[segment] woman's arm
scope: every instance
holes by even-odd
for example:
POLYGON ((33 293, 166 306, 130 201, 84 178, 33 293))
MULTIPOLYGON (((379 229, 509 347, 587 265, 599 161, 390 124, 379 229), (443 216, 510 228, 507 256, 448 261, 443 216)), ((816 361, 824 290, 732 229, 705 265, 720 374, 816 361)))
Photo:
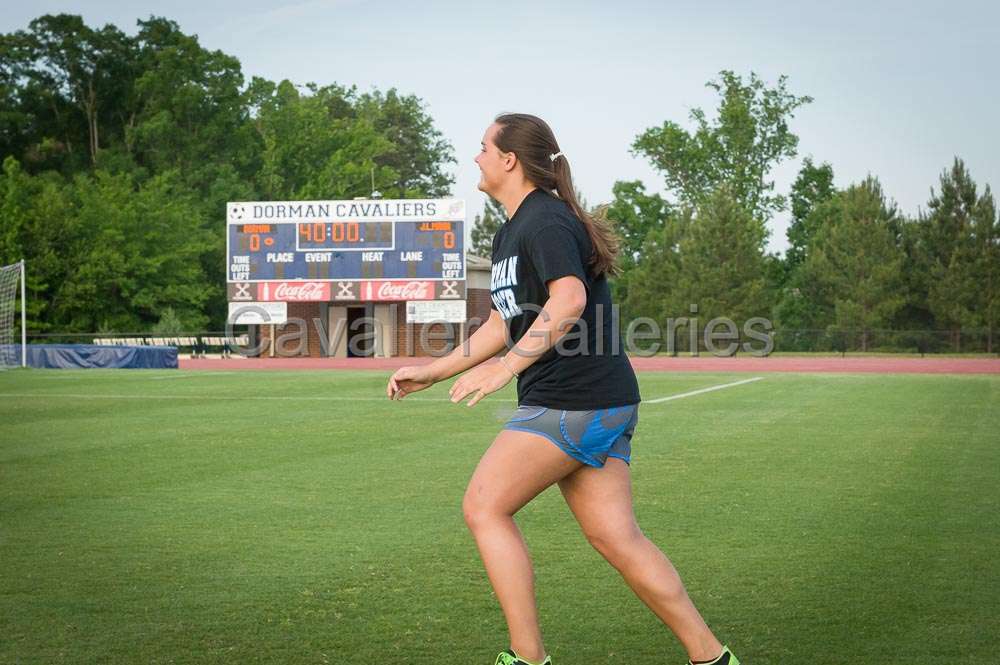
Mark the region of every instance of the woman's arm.
POLYGON ((389 379, 386 390, 388 399, 401 399, 407 395, 428 388, 433 384, 451 377, 485 361, 506 347, 506 325, 497 311, 491 310, 489 319, 459 347, 447 355, 426 365, 405 366, 397 370, 389 379))
POLYGON ((506 339, 507 335, 506 326, 498 311, 491 309, 489 318, 482 326, 461 345, 447 355, 437 359, 427 366, 435 382, 445 380, 481 363, 494 356, 501 350, 506 348, 506 339))
POLYGON ((449 391, 452 403, 456 403, 468 396, 473 395, 467 406, 473 406, 485 396, 502 388, 515 376, 535 362, 561 339, 577 321, 585 308, 587 297, 583 282, 576 276, 567 276, 547 282, 549 297, 530 328, 502 359, 501 363, 484 365, 462 376, 449 391))
POLYGON ((587 299, 586 289, 580 279, 574 276, 567 276, 550 281, 547 285, 549 297, 530 328, 510 351, 504 356, 503 361, 510 369, 519 374, 529 367, 562 338, 579 319, 586 305, 587 299))

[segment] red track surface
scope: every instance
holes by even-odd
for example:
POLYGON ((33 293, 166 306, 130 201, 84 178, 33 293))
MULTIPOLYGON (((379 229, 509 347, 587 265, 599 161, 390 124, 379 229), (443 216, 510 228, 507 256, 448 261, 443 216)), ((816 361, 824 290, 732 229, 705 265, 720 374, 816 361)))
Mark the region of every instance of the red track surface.
MULTIPOLYGON (((706 372, 743 372, 754 373, 777 372, 857 373, 1000 374, 1000 358, 868 357, 773 357, 765 358, 743 357, 682 357, 631 358, 633 366, 637 371, 706 372)), ((237 370, 241 369, 268 370, 320 370, 324 369, 371 370, 392 370, 405 365, 429 363, 433 358, 234 358, 228 359, 194 359, 182 358, 178 361, 181 370, 237 370)))

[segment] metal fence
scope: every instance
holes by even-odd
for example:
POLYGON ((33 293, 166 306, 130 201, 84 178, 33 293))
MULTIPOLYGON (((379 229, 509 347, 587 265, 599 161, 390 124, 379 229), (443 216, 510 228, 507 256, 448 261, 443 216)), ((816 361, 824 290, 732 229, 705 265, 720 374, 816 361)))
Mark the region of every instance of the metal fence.
MULTIPOLYGON (((777 329, 769 332, 772 353, 814 352, 819 353, 841 353, 962 354, 988 354, 1000 356, 1000 342, 997 338, 997 332, 986 329, 938 330, 893 330, 777 329)), ((145 332, 109 333, 37 333, 28 335, 29 343, 54 343, 120 345, 177 346, 179 352, 199 356, 210 354, 225 356, 239 353, 255 344, 252 326, 243 326, 244 330, 227 337, 225 332, 211 331, 191 332, 174 335, 161 335, 145 332)), ((753 349, 758 356, 765 343, 758 338, 750 338, 741 334, 737 340, 735 354, 746 355, 753 349)), ((682 331, 677 334, 672 348, 676 354, 689 354, 692 336, 682 331)), ((716 353, 728 344, 721 343, 710 349, 705 345, 703 331, 695 336, 699 354, 716 353)), ((651 346, 648 340, 634 342, 631 346, 625 341, 625 350, 642 352, 651 346)), ((668 348, 660 339, 657 349, 659 353, 667 352, 668 348)))
POLYGON ((46 333, 28 334, 28 343, 67 344, 90 344, 106 346, 173 346, 178 348, 178 352, 197 357, 211 354, 226 357, 250 346, 252 336, 246 332, 236 333, 227 337, 225 332, 208 331, 185 333, 174 335, 163 335, 144 332, 108 333, 46 333))
POLYGON ((985 329, 933 330, 840 330, 836 329, 818 330, 804 330, 785 329, 771 331, 775 352, 837 352, 841 353, 856 352, 930 354, 1000 354, 1000 342, 997 338, 997 332, 985 329))

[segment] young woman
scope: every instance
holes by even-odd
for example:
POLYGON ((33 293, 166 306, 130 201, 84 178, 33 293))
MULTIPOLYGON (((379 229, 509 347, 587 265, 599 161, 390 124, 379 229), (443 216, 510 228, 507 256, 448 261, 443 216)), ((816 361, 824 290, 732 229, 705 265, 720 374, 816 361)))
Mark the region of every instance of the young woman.
POLYGON ((636 594, 678 637, 693 663, 738 665, 737 659, 713 635, 690 600, 674 567, 659 549, 642 534, 633 515, 629 463, 640 398, 635 375, 624 352, 611 348, 613 318, 607 277, 615 272, 616 241, 605 223, 588 215, 577 202, 568 163, 547 124, 535 116, 505 113, 487 128, 476 162, 481 170, 480 189, 504 205, 509 217, 492 240, 491 317, 461 347, 427 365, 402 367, 388 380, 387 397, 397 400, 470 369, 450 389, 452 403, 469 398, 469 407, 517 378, 518 408, 481 459, 464 494, 463 511, 510 629, 510 649, 499 654, 496 665, 550 664, 539 628, 531 560, 513 515, 542 491, 556 483, 590 543, 617 569, 636 594), (499 362, 486 362, 506 348, 499 362))

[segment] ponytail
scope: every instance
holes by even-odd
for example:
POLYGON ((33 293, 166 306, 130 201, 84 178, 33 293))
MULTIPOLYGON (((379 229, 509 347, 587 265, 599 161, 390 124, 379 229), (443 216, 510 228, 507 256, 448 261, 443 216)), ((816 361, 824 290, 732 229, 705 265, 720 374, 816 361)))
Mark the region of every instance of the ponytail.
POLYGON ((514 152, 519 159, 527 179, 539 187, 555 195, 566 203, 584 226, 594 250, 589 260, 589 269, 593 278, 603 274, 614 276, 620 273, 616 261, 619 250, 618 240, 603 213, 592 215, 581 206, 577 198, 568 161, 559 149, 552 131, 544 121, 534 116, 525 114, 503 114, 495 118, 500 127, 495 139, 496 146, 504 152, 514 152))
POLYGON ((577 198, 575 188, 572 183, 571 170, 568 162, 563 155, 553 161, 555 177, 555 190, 559 198, 566 202, 583 224, 594 249, 590 265, 594 277, 604 274, 611 276, 619 275, 619 268, 616 261, 619 250, 619 243, 608 221, 603 215, 592 215, 582 207, 577 198))

